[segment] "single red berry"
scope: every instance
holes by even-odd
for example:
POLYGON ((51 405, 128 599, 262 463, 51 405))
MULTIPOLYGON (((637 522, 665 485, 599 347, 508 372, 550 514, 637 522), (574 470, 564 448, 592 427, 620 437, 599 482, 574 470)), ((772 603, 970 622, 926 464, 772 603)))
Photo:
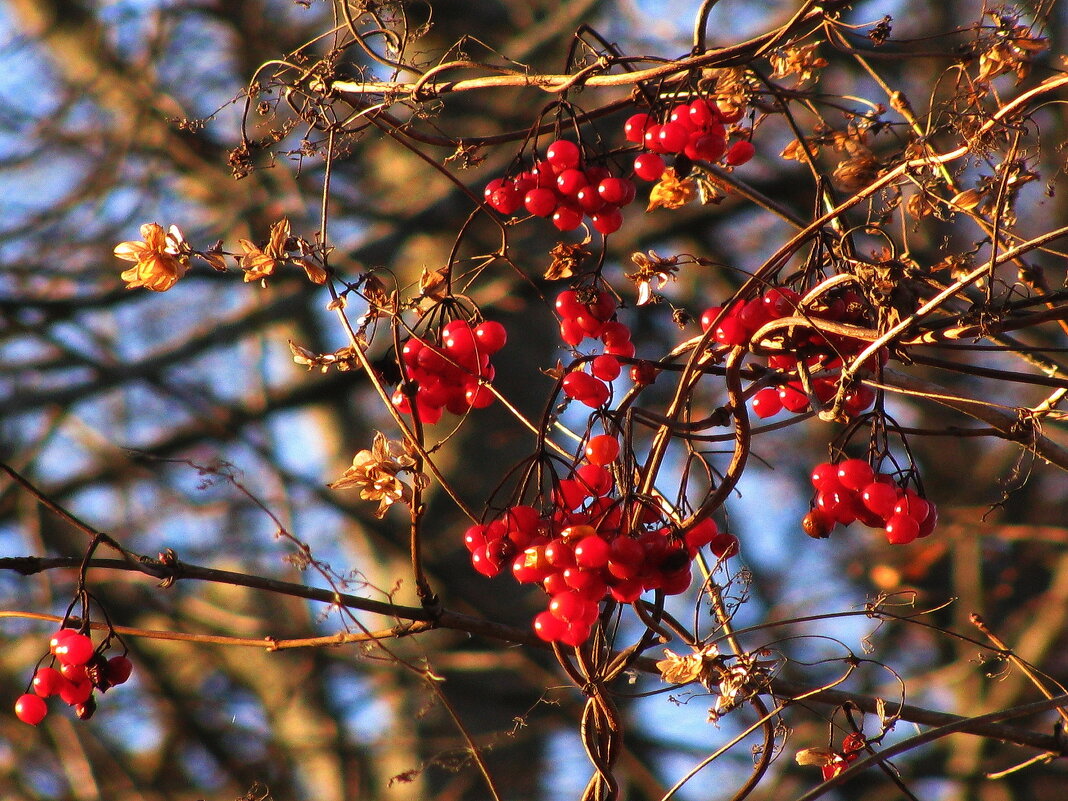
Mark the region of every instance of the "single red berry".
POLYGON ((873 481, 863 488, 860 495, 862 503, 865 507, 885 521, 893 514, 894 507, 897 502, 897 492, 895 487, 878 481, 873 481))
POLYGON ((74 706, 78 704, 83 704, 91 696, 93 689, 92 683, 87 679, 79 683, 68 682, 61 688, 59 694, 61 699, 70 706, 74 706))
POLYGON ((623 219, 622 212, 617 208, 607 205, 591 215, 591 222, 594 228, 604 236, 611 234, 617 231, 622 227, 623 219))
POLYGON ((604 179, 598 184, 597 192, 604 201, 615 206, 624 206, 634 198, 634 184, 624 178, 610 177, 604 179))
POLYGON ((838 479, 844 486, 852 490, 861 491, 874 480, 874 472, 866 460, 858 459, 848 459, 838 464, 838 479))
POLYGON ((748 344, 748 333, 744 325, 738 320, 736 316, 728 316, 722 320, 716 328, 715 335, 715 339, 719 342, 730 347, 736 347, 748 344))
POLYGON ((591 569, 605 566, 609 560, 611 548, 609 543, 603 538, 598 535, 594 535, 583 538, 574 546, 574 554, 576 565, 580 567, 591 569))
POLYGON ((65 682, 65 679, 60 672, 53 668, 49 667, 42 667, 37 670, 34 676, 32 683, 33 689, 35 694, 43 698, 58 694, 59 690, 65 682))
POLYGON ((917 536, 919 538, 927 537, 933 532, 937 525, 938 519, 937 507, 933 503, 929 502, 929 510, 926 519, 920 524, 917 536))
POLYGON ((715 122, 720 118, 717 110, 703 98, 697 98, 689 104, 689 117, 691 122, 698 128, 704 128, 715 122))
POLYGON ((679 153, 683 151, 689 139, 689 130, 686 126, 678 122, 668 122, 660 126, 657 136, 660 147, 664 152, 673 153, 679 153))
POLYGON ((592 629, 592 625, 583 621, 573 621, 568 624, 566 631, 560 638, 560 642, 566 645, 577 648, 583 644, 588 638, 592 629))
POLYGON ((523 204, 524 193, 522 194, 513 186, 503 186, 492 193, 487 202, 495 210, 504 215, 513 215, 523 204))
POLYGON ((655 383, 657 377, 660 371, 653 363, 647 360, 642 360, 632 366, 630 370, 630 377, 632 382, 637 385, 646 386, 655 383))
POLYGON ((724 136, 705 133, 697 131, 691 135, 683 151, 686 156, 692 160, 714 162, 719 160, 723 156, 726 146, 724 136))
POLYGON ((621 374, 621 367, 617 358, 611 355, 603 354, 593 359, 591 366, 591 371, 594 376, 604 381, 613 381, 621 374))
POLYGON ((661 156, 655 153, 647 152, 638 155, 634 161, 634 172, 635 176, 642 180, 649 181, 656 181, 660 179, 666 168, 665 162, 661 156))
POLYGON ((474 330, 474 336, 479 346, 479 351, 492 355, 501 349, 507 341, 507 332, 503 325, 496 321, 490 320, 479 324, 474 330))
POLYGON ((78 633, 72 633, 64 638, 57 646, 54 653, 61 662, 71 665, 84 665, 92 657, 94 650, 93 642, 88 636, 78 633))
POLYGON ((708 331, 724 309, 720 306, 716 306, 705 309, 700 319, 700 323, 702 331, 708 331))
POLYGON ((553 213, 557 206, 558 201, 556 193, 551 189, 544 187, 539 187, 528 191, 524 198, 524 206, 530 214, 541 217, 548 217, 553 213))
POLYGON ((614 436, 606 434, 592 437, 585 448, 585 457, 588 462, 594 465, 604 466, 615 461, 619 454, 620 448, 618 441, 614 436))
POLYGON ((540 613, 534 618, 533 627, 538 637, 543 640, 549 642, 559 641, 567 630, 567 623, 553 615, 547 610, 540 613))
POLYGON ((720 533, 716 524, 711 518, 707 518, 696 524, 685 533, 684 538, 685 543, 691 550, 695 551, 707 545, 715 539, 720 533))
POLYGON ((733 166, 737 166, 748 162, 755 154, 755 147, 749 140, 741 140, 736 142, 728 149, 724 158, 726 163, 733 166))
POLYGON ((919 536, 919 525, 914 518, 907 514, 894 514, 887 520, 885 532, 888 541, 892 544, 906 544, 911 542, 919 536))
POLYGON ((581 225, 583 217, 582 211, 576 207, 570 205, 562 204, 557 206, 552 215, 552 221, 555 227, 561 231, 568 231, 576 229, 581 225))
POLYGON ((43 720, 47 713, 47 705, 41 697, 33 694, 24 694, 17 699, 14 707, 16 716, 19 720, 30 725, 36 726, 43 720))
POLYGON ((767 387, 758 391, 753 397, 751 401, 752 411, 760 418, 769 418, 779 413, 783 407, 777 388, 767 387))
POLYGON ((779 387, 778 393, 783 407, 789 411, 795 413, 803 413, 809 409, 809 403, 807 395, 800 388, 790 385, 779 387))
POLYGON ((709 544, 710 549, 716 557, 721 559, 731 557, 737 555, 738 551, 738 538, 731 534, 722 532, 715 536, 709 544))
POLYGON ((556 182, 557 190, 562 194, 568 197, 575 197, 578 192, 589 185, 587 177, 584 171, 574 168, 566 169, 558 175, 556 182))
POLYGON ((652 121, 650 115, 646 113, 637 113, 628 118, 624 125, 624 129, 625 139, 630 142, 639 143, 643 141, 645 133, 652 121))
POLYGON ((569 140, 555 140, 546 151, 546 159, 556 170, 561 172, 567 169, 577 167, 580 161, 581 153, 579 146, 569 140))
POLYGON ((605 202, 598 192, 596 186, 587 184, 578 191, 575 196, 575 200, 581 210, 588 214, 596 213, 606 206, 605 202))
POLYGON ((129 658, 123 655, 118 655, 110 658, 107 662, 106 673, 107 681, 112 685, 119 685, 125 683, 129 678, 133 669, 133 663, 129 658))

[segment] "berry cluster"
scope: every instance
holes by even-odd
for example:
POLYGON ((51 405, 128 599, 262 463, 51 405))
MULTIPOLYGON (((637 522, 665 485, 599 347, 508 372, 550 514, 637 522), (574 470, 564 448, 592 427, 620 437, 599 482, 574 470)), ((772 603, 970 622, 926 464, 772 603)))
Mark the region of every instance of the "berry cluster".
POLYGON ((632 180, 613 176, 605 166, 583 164, 582 149, 570 140, 558 139, 548 146, 545 159, 537 162, 532 169, 524 171, 513 177, 497 177, 485 186, 484 197, 488 206, 508 217, 523 210, 532 215, 550 219, 559 231, 575 230, 587 216, 593 228, 605 236, 621 228, 623 220, 621 208, 633 202, 636 193, 632 180))
POLYGON ((106 659, 94 646, 90 637, 73 629, 62 628, 50 639, 50 651, 54 666, 38 667, 32 681, 33 692, 24 694, 16 700, 15 713, 19 720, 32 725, 38 725, 47 714, 47 706, 44 699, 56 695, 73 708, 78 718, 84 720, 92 716, 96 708, 94 689, 103 692, 128 680, 132 670, 132 662, 123 654, 106 659))
POLYGON ((534 628, 540 639, 576 646, 586 640, 600 612, 599 603, 608 597, 620 603, 632 603, 646 590, 659 590, 669 595, 685 592, 692 580, 691 563, 700 548, 708 545, 719 559, 736 554, 738 542, 733 535, 722 533, 711 519, 701 521, 682 534, 666 520, 662 510, 653 506, 638 506, 612 497, 617 487, 613 469, 619 470, 620 447, 617 438, 607 434, 589 438, 580 463, 571 476, 556 483, 550 510, 544 513, 525 505, 511 506, 496 520, 470 527, 463 536, 476 571, 494 577, 510 564, 514 578, 521 583, 539 584, 549 596, 548 607, 534 618, 534 628))
POLYGON ((443 325, 440 334, 440 344, 413 336, 403 345, 400 359, 405 379, 416 386, 413 404, 408 395, 401 387, 394 391, 391 401, 401 413, 412 415, 414 406, 421 422, 431 424, 439 422, 443 409, 460 416, 473 408, 484 408, 493 402, 494 394, 483 384, 492 380, 495 372, 489 358, 504 346, 507 336, 504 327, 496 321, 486 321, 472 328, 468 321, 457 319, 443 325))
POLYGON ((726 164, 734 166, 743 164, 751 159, 755 153, 755 148, 749 140, 739 140, 728 146, 727 125, 741 119, 742 111, 736 110, 727 115, 715 105, 702 98, 674 106, 661 124, 651 115, 646 113, 633 114, 624 124, 624 136, 629 141, 643 146, 644 150, 634 160, 634 176, 647 181, 657 181, 666 169, 664 155, 682 155, 693 161, 717 162, 722 159, 726 164))
MULTIPOLYGON (((767 357, 767 367, 782 373, 797 374, 800 361, 811 371, 831 371, 830 375, 814 378, 811 383, 813 394, 825 404, 835 397, 839 385, 834 371, 840 370, 844 360, 860 352, 868 343, 864 340, 803 328, 788 342, 783 342, 782 351, 767 357)), ((706 309, 701 319, 702 330, 707 331, 716 320, 714 335, 716 341, 727 346, 749 346, 754 334, 769 322, 799 314, 800 295, 788 287, 772 288, 748 302, 734 304, 724 312, 721 306, 706 309)), ((753 397, 751 403, 754 414, 762 418, 772 417, 784 409, 795 414, 810 410, 810 400, 800 380, 792 380, 781 386, 762 388, 753 397)), ((853 292, 847 292, 832 301, 808 306, 802 311, 806 317, 850 324, 861 323, 865 307, 861 298, 853 292)), ((844 397, 844 411, 851 416, 858 416, 875 402, 875 391, 862 384, 848 389, 844 397)), ((879 362, 884 365, 889 354, 883 349, 878 355, 879 362)))
MULTIPOLYGON (((632 359, 635 352, 629 328, 622 323, 612 319, 617 309, 616 299, 609 293, 592 289, 579 290, 565 290, 557 297, 555 306, 560 318, 560 338, 570 346, 577 347, 587 339, 601 340, 603 352, 588 362, 590 373, 580 369, 569 372, 562 381, 562 389, 565 395, 592 408, 598 408, 607 402, 610 396, 609 383, 620 376, 622 369, 619 359, 632 359)), ((638 370, 639 365, 632 369, 632 378, 637 383, 651 383, 650 377, 638 370)))
POLYGON ((803 529, 812 538, 826 538, 837 524, 847 525, 858 520, 873 529, 882 529, 891 544, 906 544, 931 534, 937 525, 938 515, 935 504, 921 497, 911 489, 900 487, 889 474, 876 473, 866 460, 848 459, 838 463, 823 463, 816 466, 811 475, 811 481, 816 490, 814 506, 803 519, 803 529))

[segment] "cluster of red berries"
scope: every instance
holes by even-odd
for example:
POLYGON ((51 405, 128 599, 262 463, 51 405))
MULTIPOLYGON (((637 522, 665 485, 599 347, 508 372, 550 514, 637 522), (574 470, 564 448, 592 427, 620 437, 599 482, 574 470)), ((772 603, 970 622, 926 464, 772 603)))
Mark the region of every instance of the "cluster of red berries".
POLYGON ((54 666, 38 667, 32 681, 32 693, 23 694, 16 700, 15 713, 19 720, 32 725, 38 725, 47 715, 46 697, 57 696, 74 709, 78 718, 85 720, 92 716, 96 708, 94 690, 104 692, 111 687, 124 683, 131 674, 133 663, 123 654, 106 659, 96 650, 90 637, 73 629, 62 628, 50 639, 50 651, 54 666))
POLYGON ((873 529, 882 529, 891 544, 906 544, 931 534, 937 525, 938 515, 935 504, 921 497, 910 488, 901 488, 890 474, 876 473, 866 460, 848 459, 838 463, 823 463, 815 467, 811 475, 811 481, 816 490, 814 506, 803 519, 803 529, 812 538, 826 538, 837 524, 847 525, 858 520, 873 529))
MULTIPOLYGON (((721 306, 706 309, 701 319, 702 330, 707 331, 718 317, 714 333, 715 341, 727 346, 749 346, 754 334, 770 321, 802 314, 807 317, 851 324, 862 323, 865 306, 859 295, 850 291, 829 301, 799 309, 801 295, 787 287, 772 288, 748 302, 733 304, 724 312, 721 306)), ((792 341, 783 343, 782 352, 767 356, 768 367, 782 373, 797 373, 800 361, 811 371, 832 371, 830 375, 814 378, 811 383, 813 394, 825 404, 837 395, 838 381, 833 371, 840 370, 844 361, 867 347, 866 340, 801 328, 792 341)), ((773 417, 784 409, 795 414, 810 410, 810 400, 800 380, 793 380, 779 387, 764 387, 753 396, 751 404, 754 414, 761 418, 773 417)), ((844 398, 844 411, 851 416, 857 416, 872 406, 876 397, 874 389, 858 384, 848 390, 844 398)), ((872 361, 872 368, 877 357, 880 364, 886 364, 888 353, 884 348, 872 361)))
POLYGON ((513 177, 497 177, 485 186, 484 197, 488 206, 508 217, 523 210, 532 215, 551 219, 557 230, 568 231, 578 228, 587 216, 594 229, 604 235, 612 234, 621 227, 623 220, 621 209, 635 199, 636 191, 633 182, 626 178, 614 177, 605 166, 584 164, 581 147, 570 140, 557 139, 547 149, 545 159, 537 162, 532 169, 524 171, 513 177))
POLYGON ((510 564, 514 578, 521 583, 539 584, 549 596, 548 607, 535 617, 533 626, 541 640, 577 646, 586 640, 600 612, 599 603, 608 597, 620 603, 632 603, 646 590, 660 590, 669 595, 684 592, 692 582, 691 564, 698 550, 707 545, 719 559, 736 554, 738 542, 733 535, 722 533, 711 519, 701 521, 682 534, 668 523, 661 509, 651 506, 637 507, 612 497, 617 485, 611 468, 619 466, 620 445, 615 437, 607 434, 588 439, 580 465, 554 488, 550 510, 543 513, 528 505, 511 506, 496 520, 468 528, 464 538, 476 571, 494 577, 510 564))
POLYGON ((472 327, 468 321, 457 319, 445 324, 440 331, 440 345, 414 336, 403 345, 400 359, 405 379, 416 385, 414 405, 402 387, 394 391, 391 401, 401 413, 412 415, 414 406, 422 423, 431 424, 439 422, 443 409, 460 416, 473 408, 484 408, 493 402, 494 396, 484 384, 492 380, 495 372, 489 358, 504 346, 507 336, 504 327, 496 321, 487 321, 472 327))
MULTIPOLYGON (((569 290, 559 293, 555 303, 555 308, 560 317, 560 338, 571 347, 579 347, 586 339, 599 340, 603 345, 603 352, 587 362, 590 372, 580 369, 572 370, 562 380, 562 389, 565 395, 592 408, 598 408, 607 402, 610 396, 609 384, 621 375, 622 367, 619 358, 630 359, 636 354, 629 328, 622 323, 612 319, 618 307, 615 298, 607 291, 591 289, 569 290)), ((639 363, 631 369, 631 378, 635 383, 648 384, 655 380, 655 370, 651 374, 647 365, 639 363)))
POLYGON ((734 166, 746 163, 755 155, 755 148, 749 140, 739 140, 728 146, 727 125, 741 118, 743 110, 739 109, 726 113, 702 97, 689 102, 677 105, 670 109, 665 120, 658 124, 652 115, 645 113, 634 114, 624 124, 624 134, 627 140, 645 148, 634 160, 634 176, 647 181, 657 181, 667 167, 662 155, 683 155, 693 161, 717 162, 722 159, 726 164, 734 166))

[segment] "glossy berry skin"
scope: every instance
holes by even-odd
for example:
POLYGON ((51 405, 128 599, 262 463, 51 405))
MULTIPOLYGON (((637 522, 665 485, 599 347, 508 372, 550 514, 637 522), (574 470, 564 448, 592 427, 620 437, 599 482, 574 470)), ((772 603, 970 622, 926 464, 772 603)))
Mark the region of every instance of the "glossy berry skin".
POLYGON ((637 178, 646 181, 656 181, 660 179, 666 168, 665 162, 661 156, 655 153, 647 152, 637 156, 634 161, 634 173, 637 178))
POLYGON ((848 459, 838 464, 838 479, 843 486, 856 491, 862 490, 874 480, 874 472, 870 466, 865 460, 857 459, 848 459))
POLYGON ((56 647, 54 653, 61 662, 71 665, 83 665, 91 659, 94 651, 92 640, 88 637, 79 633, 72 633, 64 638, 56 647))
POLYGON ((911 542, 919 536, 919 525, 914 518, 906 514, 894 514, 887 520, 885 532, 888 541, 892 544, 906 544, 911 542))
POLYGON ((649 114, 645 113, 637 113, 628 118, 624 125, 624 135, 627 141, 640 144, 643 140, 647 129, 652 124, 652 120, 649 114))
POLYGON ((111 685, 119 685, 125 683, 129 678, 133 669, 133 662, 127 657, 120 654, 109 659, 107 663, 106 674, 106 678, 111 685))
POLYGON ((750 141, 743 140, 734 143, 727 151, 724 160, 728 165, 737 166, 748 162, 755 154, 755 147, 750 141))
POLYGON ((576 168, 580 162, 581 150, 575 143, 567 140, 556 140, 547 148, 546 159, 555 170, 560 171, 576 168))
POLYGON ((41 667, 36 672, 32 682, 34 693, 43 698, 58 694, 60 689, 66 681, 60 672, 53 668, 49 667, 41 667))
POLYGON ((592 437, 587 444, 585 451, 585 459, 592 464, 602 466, 612 463, 618 457, 620 450, 618 439, 608 434, 592 437))
POLYGON ((17 699, 14 707, 16 716, 19 720, 30 725, 38 725, 45 717, 47 713, 47 706, 42 698, 37 695, 31 694, 24 694, 17 699))

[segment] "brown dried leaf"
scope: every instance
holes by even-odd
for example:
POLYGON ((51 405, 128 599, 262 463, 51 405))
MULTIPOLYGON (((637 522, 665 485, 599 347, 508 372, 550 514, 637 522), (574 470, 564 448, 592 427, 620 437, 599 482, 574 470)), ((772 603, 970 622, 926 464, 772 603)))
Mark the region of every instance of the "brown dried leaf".
POLYGON ((826 66, 828 62, 823 58, 818 56, 816 52, 819 46, 818 42, 797 47, 780 50, 770 56, 770 61, 773 67, 772 78, 783 78, 796 74, 798 85, 805 83, 816 77, 816 71, 826 66))
POLYGON ((801 766, 821 766, 830 765, 836 762, 839 758, 833 749, 825 747, 813 747, 799 750, 795 756, 796 763, 801 766))

